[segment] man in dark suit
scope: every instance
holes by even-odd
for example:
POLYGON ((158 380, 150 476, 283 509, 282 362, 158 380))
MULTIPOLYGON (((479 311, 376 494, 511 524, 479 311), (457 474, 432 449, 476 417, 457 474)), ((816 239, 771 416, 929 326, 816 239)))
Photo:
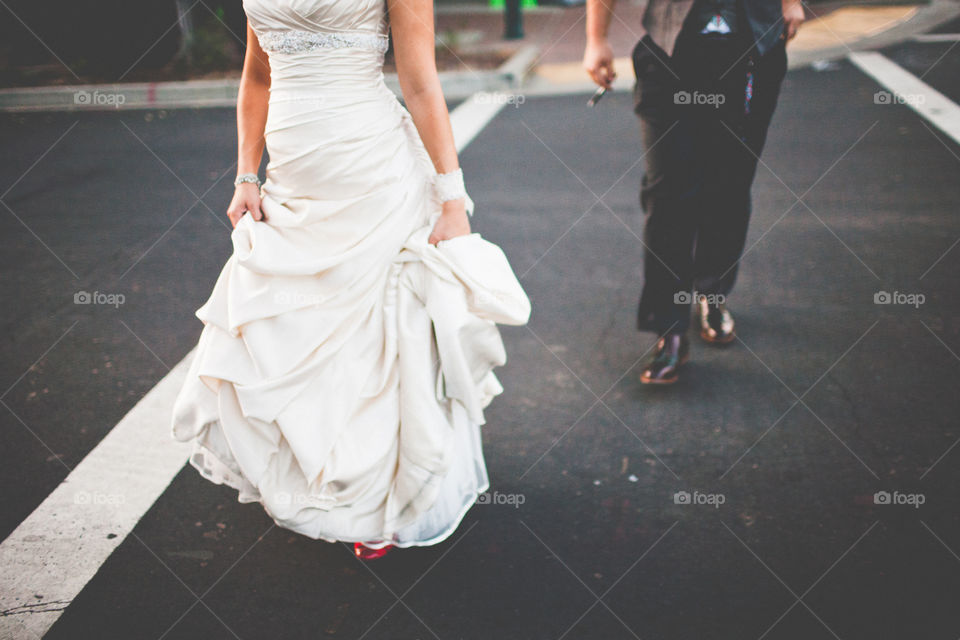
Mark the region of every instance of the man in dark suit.
MULTIPOLYGON (((647 217, 644 234, 644 284, 638 307, 638 328, 660 335, 653 359, 641 373, 641 383, 670 384, 678 380, 678 368, 688 359, 689 345, 686 335, 690 322, 691 304, 695 304, 701 338, 712 344, 728 344, 735 339, 734 321, 724 302, 732 288, 745 241, 751 209, 750 190, 786 69, 785 42, 794 36, 804 16, 800 0, 649 0, 642 22, 645 33, 632 52, 635 76, 634 109, 640 119, 645 167, 639 199, 647 217)), ((615 0, 587 0, 587 43, 583 64, 595 83, 609 90, 614 78, 613 53, 606 38, 615 0)))

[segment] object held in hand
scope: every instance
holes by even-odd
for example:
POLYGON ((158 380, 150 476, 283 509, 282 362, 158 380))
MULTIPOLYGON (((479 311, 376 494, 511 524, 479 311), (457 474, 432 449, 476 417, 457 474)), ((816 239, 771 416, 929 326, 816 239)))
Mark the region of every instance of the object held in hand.
POLYGON ((606 87, 599 87, 592 96, 587 103, 588 106, 591 107, 595 106, 600 99, 604 96, 607 91, 606 87))

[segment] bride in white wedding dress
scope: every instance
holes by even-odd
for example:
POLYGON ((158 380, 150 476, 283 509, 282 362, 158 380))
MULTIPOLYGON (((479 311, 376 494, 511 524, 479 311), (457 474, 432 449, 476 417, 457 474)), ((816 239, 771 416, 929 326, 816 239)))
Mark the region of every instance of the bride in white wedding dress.
POLYGON ((531 309, 501 249, 469 231, 472 203, 466 194, 434 60, 433 7, 427 0, 246 0, 248 44, 238 104, 238 180, 230 210, 233 250, 207 302, 195 312, 204 325, 186 380, 174 407, 172 434, 177 440, 194 442, 190 463, 209 480, 236 488, 240 502, 259 502, 278 525, 316 539, 353 542, 361 558, 379 557, 391 546, 433 545, 449 536, 488 483, 480 436, 484 407, 503 390, 491 369, 507 360, 496 324, 525 324, 531 309), (405 109, 383 82, 382 64, 387 45, 387 8, 405 109), (262 188, 255 176, 265 144, 270 159, 262 188))

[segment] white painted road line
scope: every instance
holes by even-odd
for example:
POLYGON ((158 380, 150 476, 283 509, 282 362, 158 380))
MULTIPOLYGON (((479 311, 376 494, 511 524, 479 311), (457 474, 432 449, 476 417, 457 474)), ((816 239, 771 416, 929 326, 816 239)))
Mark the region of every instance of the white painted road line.
POLYGON ((481 92, 475 94, 460 104, 450 115, 456 147, 459 151, 466 147, 486 125, 490 122, 512 97, 510 94, 481 92))
POLYGON ((960 34, 956 33, 942 33, 940 34, 919 34, 912 37, 911 40, 922 43, 950 43, 960 41, 960 34))
MULTIPOLYGON (((187 461, 192 445, 172 439, 170 425, 174 400, 185 380, 193 350, 133 407, 133 408, 73 470, 61 484, 0 544, 0 640, 40 640, 163 492, 187 461)), ((461 152, 510 100, 509 94, 483 93, 467 99, 450 114, 457 150, 461 152)))
POLYGON ((169 428, 173 399, 186 377, 191 352, 139 401, 135 406, 72 471, 64 481, 0 545, 0 639, 40 639, 108 557, 125 538, 165 489, 187 460, 191 446, 172 439, 169 428))
POLYGON ((960 145, 960 106, 915 76, 881 54, 876 52, 854 52, 847 55, 851 62, 876 81, 894 96, 896 101, 907 105, 949 137, 960 145))

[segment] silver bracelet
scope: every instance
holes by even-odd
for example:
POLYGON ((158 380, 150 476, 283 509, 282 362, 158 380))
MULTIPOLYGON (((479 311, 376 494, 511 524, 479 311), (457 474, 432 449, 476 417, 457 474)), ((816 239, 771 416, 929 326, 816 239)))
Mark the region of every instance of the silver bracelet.
POLYGON ((434 185, 436 194, 441 202, 459 199, 467 196, 464 182, 462 169, 458 169, 451 172, 440 174, 439 173, 434 176, 434 185))
POLYGON ((261 183, 256 173, 244 173, 237 176, 234 182, 235 186, 245 183, 253 183, 260 187, 261 183))

